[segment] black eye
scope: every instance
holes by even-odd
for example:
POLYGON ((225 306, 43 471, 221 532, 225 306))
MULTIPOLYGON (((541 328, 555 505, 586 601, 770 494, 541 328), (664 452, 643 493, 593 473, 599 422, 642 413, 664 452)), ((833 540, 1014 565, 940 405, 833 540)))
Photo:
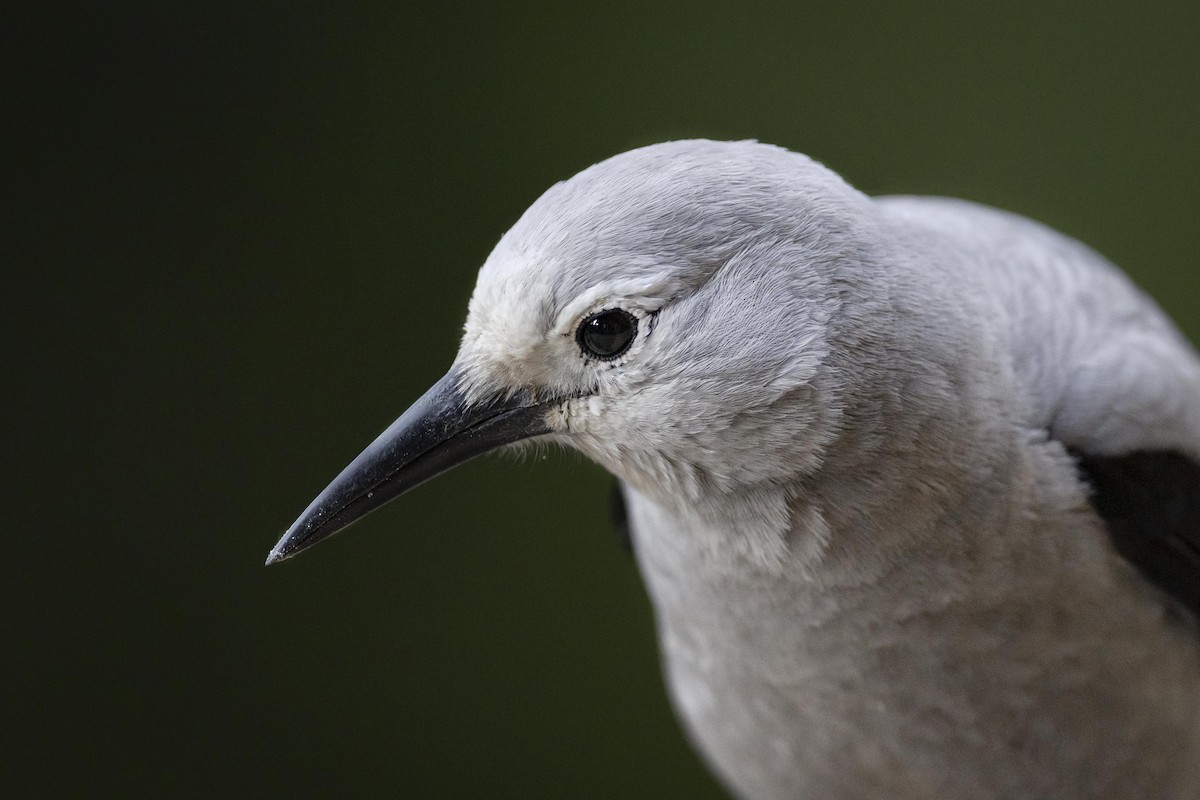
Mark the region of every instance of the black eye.
POLYGON ((578 329, 576 336, 578 343, 586 354, 602 360, 611 360, 621 355, 629 348, 636 336, 637 330, 637 319, 631 314, 621 309, 608 309, 593 314, 584 319, 578 329))

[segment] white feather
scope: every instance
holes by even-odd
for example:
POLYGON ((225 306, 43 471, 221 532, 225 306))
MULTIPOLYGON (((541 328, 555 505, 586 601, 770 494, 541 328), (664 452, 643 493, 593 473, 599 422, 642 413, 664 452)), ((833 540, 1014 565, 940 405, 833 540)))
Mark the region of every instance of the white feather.
POLYGON ((599 164, 546 192, 502 240, 480 272, 458 361, 472 398, 522 388, 563 399, 550 416, 554 439, 589 455, 624 481, 639 561, 657 616, 669 688, 682 719, 699 748, 733 792, 749 798, 1179 798, 1200 796, 1200 651, 1194 631, 1168 620, 1154 590, 1114 553, 1063 445, 1101 454, 1165 447, 1200 459, 1200 359, 1159 310, 1110 264, 1084 246, 1030 221, 959 201, 867 197, 807 157, 761 144, 692 141, 646 147, 599 164), (623 307, 639 318, 638 338, 615 362, 587 358, 573 335, 580 319, 606 307, 623 307))

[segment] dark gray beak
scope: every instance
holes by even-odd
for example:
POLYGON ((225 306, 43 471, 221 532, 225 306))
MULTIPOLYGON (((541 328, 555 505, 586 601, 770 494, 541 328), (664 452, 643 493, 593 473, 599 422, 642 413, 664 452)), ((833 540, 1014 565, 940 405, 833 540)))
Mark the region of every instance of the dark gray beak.
POLYGON ((315 499, 278 542, 265 561, 268 565, 292 556, 344 528, 383 504, 429 479, 480 454, 512 442, 550 432, 545 420, 553 401, 539 403, 523 392, 511 397, 474 405, 467 404, 459 389, 459 374, 453 368, 421 397, 338 475, 331 484, 315 499))

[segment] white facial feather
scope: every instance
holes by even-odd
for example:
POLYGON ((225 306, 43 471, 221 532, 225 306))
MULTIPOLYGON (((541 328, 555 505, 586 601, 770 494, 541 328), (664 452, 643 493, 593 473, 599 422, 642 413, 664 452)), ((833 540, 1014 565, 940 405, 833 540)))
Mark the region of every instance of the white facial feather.
POLYGON ((554 418, 561 440, 577 447, 646 494, 676 505, 710 503, 721 493, 766 482, 784 484, 814 468, 835 431, 840 408, 837 387, 821 370, 828 351, 826 326, 839 305, 833 271, 839 258, 860 258, 856 231, 847 222, 864 215, 868 201, 831 172, 803 156, 756 143, 676 142, 633 151, 604 162, 549 190, 502 239, 480 272, 459 357, 470 393, 477 397, 516 388, 568 397, 554 418), (590 313, 619 306, 638 318, 638 337, 629 351, 611 363, 585 357, 574 336, 579 324, 590 313))

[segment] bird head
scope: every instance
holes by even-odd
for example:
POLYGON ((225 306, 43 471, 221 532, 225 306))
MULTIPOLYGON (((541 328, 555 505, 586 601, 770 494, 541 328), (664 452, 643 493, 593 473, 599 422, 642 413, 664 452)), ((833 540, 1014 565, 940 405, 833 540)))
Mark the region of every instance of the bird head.
POLYGON ((867 200, 830 171, 802 155, 754 142, 679 141, 633 150, 596 165, 545 192, 501 240, 482 266, 470 304, 461 347, 450 371, 372 444, 314 501, 273 550, 268 563, 299 552, 425 479, 487 450, 533 439, 549 439, 582 451, 640 492, 667 505, 686 509, 720 504, 722 497, 757 485, 789 483, 816 467, 838 427, 839 384, 826 365, 845 263, 863 261, 855 222, 864 217, 867 200))

